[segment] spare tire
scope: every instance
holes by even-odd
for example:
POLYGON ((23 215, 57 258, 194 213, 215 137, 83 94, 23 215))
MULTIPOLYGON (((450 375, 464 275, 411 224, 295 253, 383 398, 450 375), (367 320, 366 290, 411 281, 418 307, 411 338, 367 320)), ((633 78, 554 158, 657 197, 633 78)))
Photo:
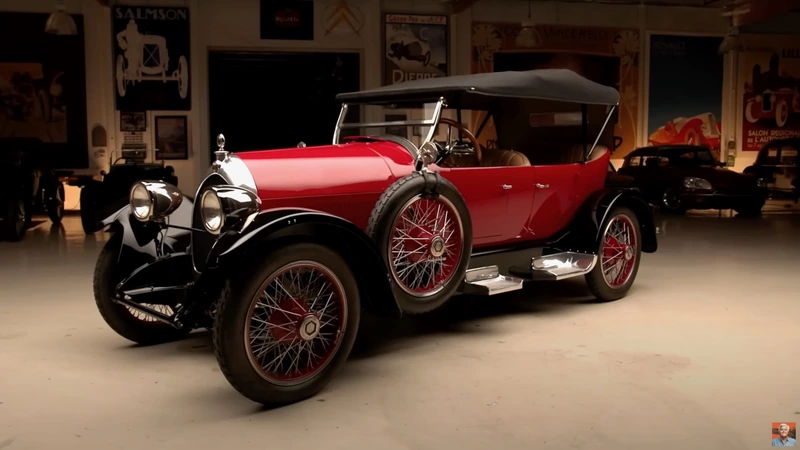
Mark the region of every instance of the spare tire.
POLYGON ((456 291, 463 281, 472 250, 472 229, 469 211, 463 198, 455 186, 435 172, 424 171, 413 173, 393 183, 382 195, 374 207, 367 226, 367 233, 375 242, 392 278, 395 297, 403 312, 413 314, 429 312, 443 305, 456 291))

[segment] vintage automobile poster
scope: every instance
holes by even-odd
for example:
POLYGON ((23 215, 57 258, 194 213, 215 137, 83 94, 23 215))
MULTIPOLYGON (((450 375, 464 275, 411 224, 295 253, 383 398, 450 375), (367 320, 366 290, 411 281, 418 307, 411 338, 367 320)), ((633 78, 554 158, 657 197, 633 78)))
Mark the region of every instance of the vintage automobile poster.
POLYGON ((384 84, 389 85, 410 80, 448 76, 448 21, 447 16, 439 15, 385 14, 385 53, 384 84))
POLYGON ((778 49, 773 52, 743 52, 742 59, 741 76, 744 80, 742 103, 742 151, 758 151, 764 144, 775 139, 800 138, 800 59, 791 54, 798 50, 786 49, 778 49))
POLYGON ((189 89, 190 77, 190 25, 188 8, 129 6, 114 6, 112 11, 114 59, 114 78, 117 110, 191 110, 191 102, 189 89))
POLYGON ((653 34, 650 39, 648 90, 647 140, 649 145, 675 144, 698 144, 710 147, 716 156, 720 157, 720 143, 723 84, 723 56, 717 51, 723 38, 714 36, 693 36, 653 34))

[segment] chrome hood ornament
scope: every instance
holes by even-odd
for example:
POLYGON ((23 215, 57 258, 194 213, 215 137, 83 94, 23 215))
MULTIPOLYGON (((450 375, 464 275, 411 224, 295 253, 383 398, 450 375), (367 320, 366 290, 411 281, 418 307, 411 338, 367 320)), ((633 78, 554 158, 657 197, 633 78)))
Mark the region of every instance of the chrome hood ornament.
POLYGON ((216 156, 216 160, 220 162, 224 161, 228 158, 229 152, 224 149, 225 142, 225 138, 223 134, 219 134, 217 137, 217 142, 218 150, 214 152, 216 156))

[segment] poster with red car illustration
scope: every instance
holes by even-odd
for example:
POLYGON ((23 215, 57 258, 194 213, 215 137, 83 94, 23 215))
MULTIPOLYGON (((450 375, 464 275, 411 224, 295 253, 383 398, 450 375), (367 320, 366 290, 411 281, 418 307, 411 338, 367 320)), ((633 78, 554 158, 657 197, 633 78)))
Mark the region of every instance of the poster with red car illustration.
POLYGON ((703 145, 710 147, 716 156, 720 158, 721 112, 722 108, 723 58, 717 51, 722 38, 713 36, 695 36, 652 34, 650 38, 648 136, 648 145, 681 144, 703 145))
POLYGON ((774 52, 744 52, 742 74, 744 81, 742 135, 742 151, 757 151, 765 144, 773 140, 800 137, 800 58, 782 58, 779 50, 774 52))

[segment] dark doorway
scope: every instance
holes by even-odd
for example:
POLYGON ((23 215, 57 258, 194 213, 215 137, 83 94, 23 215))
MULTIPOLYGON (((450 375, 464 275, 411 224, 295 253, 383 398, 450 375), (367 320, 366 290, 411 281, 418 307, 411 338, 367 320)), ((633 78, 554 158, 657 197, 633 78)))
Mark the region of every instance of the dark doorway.
POLYGON ((272 53, 250 52, 210 52, 209 57, 209 95, 211 151, 216 151, 216 136, 222 132, 226 138, 226 150, 240 151, 296 147, 301 140, 309 146, 330 144, 341 105, 334 97, 339 93, 360 90, 360 55, 356 53, 272 53))

